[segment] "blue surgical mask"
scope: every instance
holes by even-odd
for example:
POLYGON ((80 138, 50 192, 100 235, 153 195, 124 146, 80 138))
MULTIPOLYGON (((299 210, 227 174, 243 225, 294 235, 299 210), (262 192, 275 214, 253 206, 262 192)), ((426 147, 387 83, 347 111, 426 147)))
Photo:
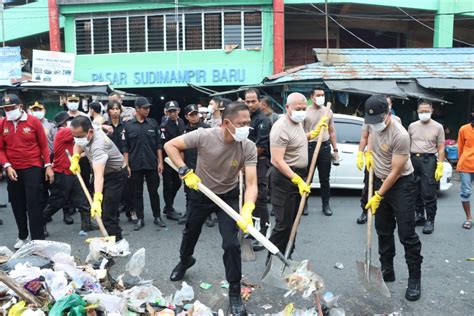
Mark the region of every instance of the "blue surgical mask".
POLYGON ((370 125, 370 126, 374 131, 379 133, 383 131, 387 126, 387 124, 383 121, 384 122, 373 124, 370 125))
POLYGON ((78 145, 79 146, 84 147, 88 145, 90 141, 87 139, 87 135, 86 137, 74 137, 74 143, 78 145))
POLYGON ((78 110, 79 106, 79 103, 77 102, 68 102, 67 105, 68 109, 72 111, 74 111, 78 110))
POLYGON ((31 114, 41 120, 45 117, 45 112, 43 111, 32 111, 31 114))
POLYGON ((293 122, 298 123, 300 123, 304 121, 306 117, 306 111, 295 111, 293 110, 291 114, 291 118, 293 122))

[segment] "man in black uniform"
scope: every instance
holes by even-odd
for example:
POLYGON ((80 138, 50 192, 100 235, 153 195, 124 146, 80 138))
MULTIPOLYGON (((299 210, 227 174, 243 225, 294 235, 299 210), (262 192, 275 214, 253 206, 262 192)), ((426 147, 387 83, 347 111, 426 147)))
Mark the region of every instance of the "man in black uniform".
MULTIPOLYGON (((258 157, 257 168, 258 196, 256 203, 255 215, 260 219, 260 232, 265 236, 267 229, 267 225, 269 222, 269 214, 267 206, 268 186, 268 181, 267 174, 269 167, 269 159, 270 155, 269 142, 269 137, 271 126, 271 121, 260 109, 260 92, 256 89, 252 88, 245 91, 244 97, 251 114, 251 129, 248 138, 256 144, 258 157)), ((260 251, 265 248, 258 241, 254 241, 253 247, 255 251, 260 251)))
MULTIPOLYGON (((194 104, 190 104, 184 108, 185 117, 188 122, 185 128, 185 134, 201 128, 209 128, 210 126, 200 121, 198 106, 194 104)), ((190 168, 194 170, 196 169, 198 152, 199 151, 195 148, 184 149, 184 161, 186 165, 190 168)), ((186 212, 183 217, 178 220, 178 224, 182 225, 186 223, 190 211, 189 208, 190 190, 186 185, 184 188, 186 196, 186 212)), ((211 219, 211 221, 206 220, 206 224, 209 226, 214 226, 214 220, 211 219)))
MULTIPOLYGON (((169 166, 165 164, 163 172, 163 192, 165 204, 163 212, 169 220, 178 220, 183 216, 175 210, 173 206, 175 197, 181 185, 181 180, 177 172, 175 171, 169 166)), ((170 140, 183 134, 185 129, 184 122, 179 116, 180 108, 177 101, 168 101, 165 105, 165 112, 168 118, 160 125, 162 145, 163 145, 170 140)), ((164 153, 164 158, 166 157, 166 153, 164 153)))
POLYGON ((138 219, 136 224, 134 230, 139 231, 144 225, 143 185, 143 179, 146 179, 149 196, 155 224, 161 227, 166 227, 161 218, 160 202, 158 193, 159 181, 159 176, 163 171, 163 166, 162 147, 160 139, 160 133, 157 122, 153 119, 148 117, 151 105, 147 99, 143 97, 138 97, 135 101, 135 105, 136 113, 134 118, 125 125, 125 130, 124 156, 133 185, 133 203, 138 219))

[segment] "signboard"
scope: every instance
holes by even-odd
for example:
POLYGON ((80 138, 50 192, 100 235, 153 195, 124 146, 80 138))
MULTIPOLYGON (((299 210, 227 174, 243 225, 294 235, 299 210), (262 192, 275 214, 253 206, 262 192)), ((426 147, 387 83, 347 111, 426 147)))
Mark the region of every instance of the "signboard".
POLYGON ((37 81, 57 83, 72 83, 74 80, 75 54, 49 51, 33 50, 33 61, 32 80, 37 81))
POLYGON ((20 47, 5 47, 0 49, 0 85, 10 85, 14 81, 20 80, 22 75, 21 70, 21 60, 20 47))

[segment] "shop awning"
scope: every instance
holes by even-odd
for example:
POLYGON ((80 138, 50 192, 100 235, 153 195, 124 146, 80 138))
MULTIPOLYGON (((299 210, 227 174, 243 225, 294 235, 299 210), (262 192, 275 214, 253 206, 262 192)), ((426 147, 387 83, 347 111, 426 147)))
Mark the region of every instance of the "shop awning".
POLYGON ((463 79, 441 78, 423 78, 421 79, 417 79, 418 84, 424 88, 433 89, 453 89, 470 90, 474 90, 474 78, 470 79, 463 79))
POLYGON ((113 91, 109 86, 109 82, 76 82, 68 84, 59 85, 56 83, 41 82, 27 81, 23 81, 11 85, 5 86, 0 86, 0 88, 4 89, 15 90, 30 90, 51 91, 92 95, 107 95, 113 91))
POLYGON ((398 87, 404 90, 407 96, 414 98, 425 99, 437 102, 447 103, 451 103, 444 100, 443 101, 443 96, 431 90, 425 88, 421 86, 414 81, 408 81, 406 82, 397 82, 398 87))
POLYGON ((350 93, 363 94, 384 94, 405 99, 408 97, 404 90, 400 89, 397 85, 397 82, 392 80, 323 80, 330 90, 350 93))

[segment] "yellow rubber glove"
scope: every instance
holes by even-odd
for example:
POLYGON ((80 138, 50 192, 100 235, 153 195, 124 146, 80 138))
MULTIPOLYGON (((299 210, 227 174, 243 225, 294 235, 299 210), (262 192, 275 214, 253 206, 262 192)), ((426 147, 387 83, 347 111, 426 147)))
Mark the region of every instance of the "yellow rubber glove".
POLYGON ((79 163, 80 158, 80 154, 76 153, 71 157, 70 164, 70 168, 69 168, 71 172, 75 175, 81 173, 81 169, 79 163))
POLYGON ((378 191, 376 191, 374 195, 372 197, 368 202, 365 207, 365 209, 371 209, 373 215, 375 215, 376 212, 379 207, 381 202, 383 198, 383 196, 379 195, 378 191))
POLYGON ((186 173, 183 177, 184 182, 187 187, 194 190, 198 190, 198 183, 202 182, 201 181, 201 179, 196 175, 192 169, 186 173))
POLYGON ((367 171, 371 171, 370 170, 373 166, 374 165, 372 153, 371 151, 366 151, 365 154, 365 163, 367 171))
POLYGON ((356 164, 357 167, 361 172, 364 166, 364 153, 362 151, 358 151, 357 155, 356 164))
POLYGON ((97 217, 95 216, 101 217, 102 213, 102 209, 101 205, 103 200, 103 194, 101 193, 96 193, 98 192, 94 193, 93 204, 92 202, 90 213, 92 218, 93 217, 97 217))
POLYGON ((243 206, 242 207, 240 214, 242 218, 242 220, 237 222, 237 223, 239 227, 244 233, 248 233, 247 228, 248 224, 253 225, 252 216, 252 214, 255 208, 255 204, 251 202, 245 202, 243 206))
POLYGON ((310 186, 304 182, 304 181, 299 175, 295 175, 291 180, 292 183, 297 185, 299 190, 300 195, 303 196, 304 194, 308 194, 309 195, 311 190, 310 186))
POLYGON ((438 163, 437 161, 437 167, 435 171, 435 175, 434 176, 436 181, 440 181, 440 180, 442 177, 443 173, 443 169, 444 165, 443 162, 439 161, 438 163))
POLYGON ((325 116, 322 117, 316 126, 314 130, 310 131, 310 138, 313 139, 319 136, 320 132, 321 132, 322 128, 328 128, 328 123, 329 117, 325 115, 325 116))

